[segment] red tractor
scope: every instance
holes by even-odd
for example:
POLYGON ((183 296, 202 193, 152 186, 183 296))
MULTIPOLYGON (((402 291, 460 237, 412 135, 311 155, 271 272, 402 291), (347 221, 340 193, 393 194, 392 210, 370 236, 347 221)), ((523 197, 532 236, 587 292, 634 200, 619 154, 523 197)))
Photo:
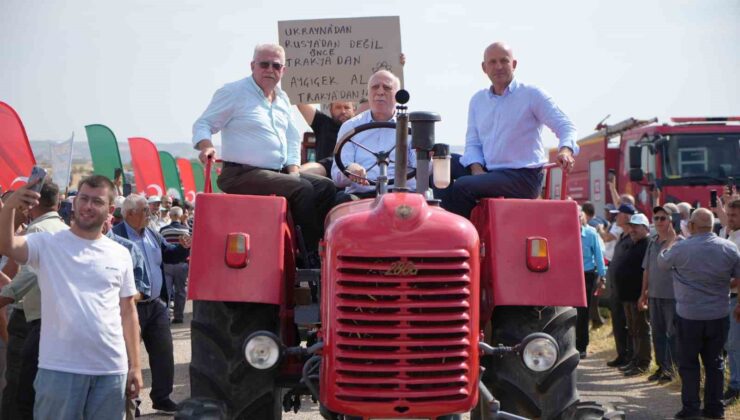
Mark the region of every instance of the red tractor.
POLYGON ((302 395, 311 395, 324 419, 377 419, 398 418, 455 419, 472 410, 475 418, 603 418, 604 410, 594 403, 578 403, 575 370, 580 358, 574 347, 575 307, 586 303, 576 202, 545 200, 486 199, 475 210, 471 221, 443 210, 428 194, 431 151, 439 156, 446 148, 434 144, 434 124, 440 116, 423 112, 407 113, 401 104, 396 123, 371 123, 356 128, 339 140, 335 153, 338 168, 345 170, 339 151, 358 132, 371 129, 396 129, 396 175, 405 173, 409 120, 413 131, 411 146, 417 151, 418 169, 407 173, 407 178, 416 176, 418 193, 407 190, 405 177, 389 181, 385 175, 392 151, 374 152, 381 170, 377 183, 378 197, 339 205, 328 214, 321 249, 322 270, 295 269, 301 247, 284 198, 206 193, 198 196, 191 261, 189 297, 194 301, 190 374, 192 399, 183 404, 177 418, 280 419, 283 411, 299 411, 302 395))

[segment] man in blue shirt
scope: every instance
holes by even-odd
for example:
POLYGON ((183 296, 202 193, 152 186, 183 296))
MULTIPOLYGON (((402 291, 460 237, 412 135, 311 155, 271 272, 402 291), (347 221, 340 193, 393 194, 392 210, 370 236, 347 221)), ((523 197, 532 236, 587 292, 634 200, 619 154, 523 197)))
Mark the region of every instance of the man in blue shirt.
POLYGON ((134 243, 140 251, 146 268, 143 272, 145 278, 144 287, 138 289, 141 293, 149 285, 149 293, 136 303, 141 330, 141 335, 148 353, 152 379, 152 388, 150 394, 154 410, 171 413, 177 411, 177 404, 169 398, 173 390, 174 376, 174 359, 172 338, 168 310, 169 295, 164 280, 163 263, 173 264, 184 262, 189 255, 190 236, 181 238, 179 245, 168 244, 159 233, 148 227, 150 210, 143 196, 132 194, 127 197, 123 203, 123 212, 124 222, 113 227, 113 233, 134 243))
POLYGON ((278 86, 285 69, 285 51, 280 45, 265 44, 256 46, 251 67, 252 75, 244 79, 227 84, 216 92, 208 107, 193 126, 193 145, 200 153, 200 160, 205 163, 208 158, 215 158, 216 151, 211 140, 211 135, 221 131, 224 166, 218 180, 218 186, 222 191, 232 194, 275 195, 285 197, 288 201, 295 224, 301 227, 309 254, 309 265, 318 266, 318 243, 323 231, 323 221, 334 200, 335 188, 331 180, 318 176, 300 173, 300 145, 301 137, 294 123, 289 98, 278 86))
POLYGON ((586 297, 587 307, 577 307, 576 347, 580 354, 581 360, 587 357, 587 347, 589 343, 589 313, 595 288, 597 283, 597 279, 604 276, 606 272, 603 256, 603 251, 598 234, 594 228, 588 225, 585 213, 581 210, 579 215, 581 223, 581 240, 583 256, 584 275, 586 284, 586 297))
POLYGON ((497 41, 485 50, 482 68, 492 82, 491 87, 477 92, 470 101, 465 150, 460 162, 470 175, 459 178, 451 185, 448 196, 443 198, 443 208, 467 218, 479 199, 487 197, 535 198, 540 195, 543 176, 542 166, 549 160, 541 136, 543 125, 554 131, 559 139, 559 152, 557 160, 563 170, 569 171, 574 165, 573 155, 578 153, 575 127, 549 96, 537 87, 521 83, 514 79, 514 71, 517 65, 510 47, 497 41))

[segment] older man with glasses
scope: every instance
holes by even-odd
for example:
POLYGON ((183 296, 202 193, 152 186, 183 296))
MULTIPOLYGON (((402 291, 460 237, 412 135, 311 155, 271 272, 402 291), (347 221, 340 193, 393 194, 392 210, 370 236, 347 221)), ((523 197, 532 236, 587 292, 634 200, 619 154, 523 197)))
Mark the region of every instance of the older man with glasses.
POLYGON ((224 166, 218 180, 219 189, 230 194, 275 195, 285 197, 288 201, 295 224, 301 227, 309 254, 307 265, 318 269, 318 243, 323 231, 323 221, 334 200, 335 188, 331 180, 318 176, 300 173, 300 147, 301 137, 293 120, 289 98, 278 86, 285 71, 285 51, 280 45, 264 44, 256 46, 251 64, 252 75, 241 80, 226 85, 217 91, 208 107, 193 126, 193 143, 204 163, 210 158, 215 158, 216 151, 211 140, 211 135, 221 131, 224 166))

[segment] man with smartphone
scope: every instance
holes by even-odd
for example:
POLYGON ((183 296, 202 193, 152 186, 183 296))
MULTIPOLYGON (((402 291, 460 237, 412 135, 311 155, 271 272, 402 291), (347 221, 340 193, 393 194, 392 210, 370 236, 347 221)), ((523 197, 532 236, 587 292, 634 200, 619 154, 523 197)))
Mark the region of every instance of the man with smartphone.
POLYGON ((38 371, 34 384, 35 392, 34 417, 44 419, 104 419, 123 418, 125 398, 137 396, 143 384, 140 364, 139 329, 134 298, 137 292, 134 285, 132 260, 127 250, 102 234, 102 226, 113 209, 115 186, 105 176, 90 176, 80 182, 74 204, 74 222, 69 230, 36 233, 25 236, 14 236, 12 222, 16 208, 31 208, 39 204, 39 194, 24 186, 11 195, 0 213, 0 253, 29 266, 36 272, 41 293, 41 312, 44 322, 41 327, 38 371))

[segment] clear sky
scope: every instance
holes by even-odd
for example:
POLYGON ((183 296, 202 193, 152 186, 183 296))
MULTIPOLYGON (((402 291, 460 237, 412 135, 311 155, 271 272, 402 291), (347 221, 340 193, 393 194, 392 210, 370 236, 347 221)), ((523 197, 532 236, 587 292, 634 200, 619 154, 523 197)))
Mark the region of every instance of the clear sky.
MULTIPOLYGON (((342 1, 134 0, 122 1, 78 0, 52 1, 2 0, 0 7, 0 98, 18 110, 31 140, 65 139, 74 129, 77 141, 85 141, 84 124, 104 123, 114 130, 120 142, 131 136, 144 136, 158 143, 190 141, 192 122, 199 116, 218 87, 248 75, 254 44, 278 41, 277 22, 283 20, 400 15, 402 43, 406 56, 405 81, 411 96, 410 109, 436 111, 443 117, 437 132, 438 141, 463 145, 468 102, 474 92, 490 85, 480 67, 483 49, 497 39, 510 43, 518 60, 517 79, 544 88, 574 121, 582 137, 592 132, 594 125, 609 113, 612 124, 629 117, 712 116, 740 115, 740 0, 509 1, 342 1)), ((555 145, 555 137, 546 129, 547 145, 555 145)))

